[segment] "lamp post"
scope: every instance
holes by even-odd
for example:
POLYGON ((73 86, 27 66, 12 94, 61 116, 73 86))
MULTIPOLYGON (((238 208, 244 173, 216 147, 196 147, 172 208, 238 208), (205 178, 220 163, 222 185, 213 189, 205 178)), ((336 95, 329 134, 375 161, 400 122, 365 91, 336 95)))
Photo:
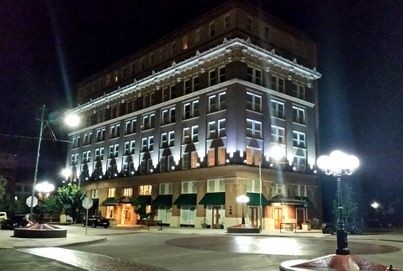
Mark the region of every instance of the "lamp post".
POLYGON ((249 197, 245 195, 241 195, 237 197, 236 200, 238 203, 242 204, 242 220, 241 224, 244 225, 245 225, 245 210, 244 210, 246 203, 250 202, 249 201, 249 197))
POLYGON ((337 242, 336 255, 349 255, 350 253, 348 246, 347 237, 347 233, 344 228, 344 220, 342 215, 341 196, 341 176, 346 175, 351 175, 357 169, 359 165, 359 161, 357 157, 353 155, 350 155, 338 150, 330 152, 330 155, 324 155, 320 156, 317 160, 317 164, 318 168, 328 175, 336 176, 337 184, 337 203, 338 207, 337 236, 337 242))
POLYGON ((36 184, 35 188, 40 194, 42 198, 42 200, 45 200, 47 196, 48 197, 50 192, 54 191, 55 187, 53 184, 46 181, 36 184))
MULTIPOLYGON (((48 126, 49 122, 45 120, 45 111, 46 107, 44 104, 42 107, 40 123, 40 129, 39 134, 37 151, 35 167, 34 178, 32 188, 31 200, 30 205, 30 216, 32 216, 34 206, 35 190, 37 182, 37 179, 39 163, 40 154, 42 139, 44 129, 48 126)), ((75 127, 79 125, 80 120, 78 116, 74 114, 69 114, 64 118, 64 122, 67 126, 74 127, 75 127)))

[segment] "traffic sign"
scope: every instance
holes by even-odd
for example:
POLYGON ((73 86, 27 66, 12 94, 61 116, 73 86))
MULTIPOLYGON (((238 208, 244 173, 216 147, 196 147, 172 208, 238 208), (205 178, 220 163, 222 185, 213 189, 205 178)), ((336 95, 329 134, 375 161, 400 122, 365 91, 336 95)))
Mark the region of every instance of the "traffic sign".
POLYGON ((86 197, 82 200, 82 204, 83 208, 87 209, 87 210, 91 208, 93 205, 93 200, 90 198, 86 197))
POLYGON ((38 205, 38 198, 35 197, 35 195, 32 202, 32 196, 29 196, 26 200, 26 204, 29 208, 30 206, 31 208, 31 201, 33 206, 32 207, 34 207, 38 205))

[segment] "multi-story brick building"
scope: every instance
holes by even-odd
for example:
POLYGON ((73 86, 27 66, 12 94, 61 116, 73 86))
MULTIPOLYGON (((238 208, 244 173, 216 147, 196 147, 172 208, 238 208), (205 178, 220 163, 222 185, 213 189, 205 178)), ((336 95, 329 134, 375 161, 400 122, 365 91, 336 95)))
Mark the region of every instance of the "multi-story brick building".
POLYGON ((182 225, 200 227, 204 223, 212 227, 232 226, 241 222, 243 206, 235 201, 238 196, 244 194, 250 198, 246 210, 246 223, 266 229, 280 228, 280 223, 301 223, 313 217, 321 217, 321 200, 320 185, 314 172, 318 130, 316 81, 321 76, 316 70, 316 46, 303 33, 262 11, 243 3, 233 1, 217 8, 140 51, 115 63, 85 80, 78 87, 77 106, 70 111, 80 114, 83 121, 82 126, 69 134, 72 143, 69 149, 67 163, 73 173, 72 180, 78 180, 83 190, 96 199, 98 211, 122 225, 137 223, 138 217, 132 204, 133 199, 143 202, 156 218, 173 227, 182 225))

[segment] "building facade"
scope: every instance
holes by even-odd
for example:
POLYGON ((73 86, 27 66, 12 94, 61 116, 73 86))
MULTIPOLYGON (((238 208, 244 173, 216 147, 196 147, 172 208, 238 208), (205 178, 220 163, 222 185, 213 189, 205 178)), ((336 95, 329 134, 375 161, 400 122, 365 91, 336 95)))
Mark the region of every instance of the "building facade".
POLYGON ((71 179, 78 182, 84 191, 96 201, 96 210, 120 225, 132 225, 138 223, 139 215, 134 209, 143 208, 146 213, 152 213, 155 218, 172 227, 185 226, 220 228, 240 224, 244 211, 247 224, 268 230, 281 228, 281 223, 294 223, 300 225, 308 220, 321 217, 321 188, 314 170, 317 150, 318 112, 316 80, 322 76, 316 71, 316 45, 302 33, 260 10, 243 3, 235 1, 221 6, 133 55, 117 62, 80 83, 78 88, 77 105, 71 112, 79 114, 84 123, 69 135, 71 142, 68 153, 67 165, 72 171, 71 179), (235 201, 238 195, 247 195, 250 201, 244 205, 235 201))

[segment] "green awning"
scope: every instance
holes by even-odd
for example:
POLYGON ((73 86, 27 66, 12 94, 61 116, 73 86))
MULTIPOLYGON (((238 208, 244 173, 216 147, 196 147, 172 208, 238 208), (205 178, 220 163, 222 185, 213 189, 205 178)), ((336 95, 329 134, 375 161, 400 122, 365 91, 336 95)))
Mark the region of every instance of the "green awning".
POLYGON ((134 205, 151 205, 151 201, 152 201, 151 195, 139 195, 133 199, 131 203, 134 205))
POLYGON ((248 206, 249 205, 253 206, 257 206, 261 205, 264 206, 269 205, 268 201, 267 200, 264 196, 263 194, 259 193, 247 193, 247 195, 249 198, 248 206), (260 196, 261 194, 261 198, 260 196))
POLYGON ((103 206, 114 206, 118 204, 119 203, 119 199, 115 197, 112 197, 108 198, 100 204, 103 206))
POLYGON ((172 206, 172 195, 158 195, 154 201, 152 203, 153 205, 158 206, 172 206))
POLYGON ((182 194, 174 201, 174 205, 196 205, 197 203, 197 194, 182 194))
POLYGON ((225 192, 217 192, 213 193, 206 193, 202 199, 199 203, 199 204, 206 205, 225 205, 225 192))
POLYGON ((123 203, 123 204, 127 203, 131 203, 132 202, 132 198, 131 197, 123 196, 124 197, 120 197, 118 200, 118 203, 123 203))

